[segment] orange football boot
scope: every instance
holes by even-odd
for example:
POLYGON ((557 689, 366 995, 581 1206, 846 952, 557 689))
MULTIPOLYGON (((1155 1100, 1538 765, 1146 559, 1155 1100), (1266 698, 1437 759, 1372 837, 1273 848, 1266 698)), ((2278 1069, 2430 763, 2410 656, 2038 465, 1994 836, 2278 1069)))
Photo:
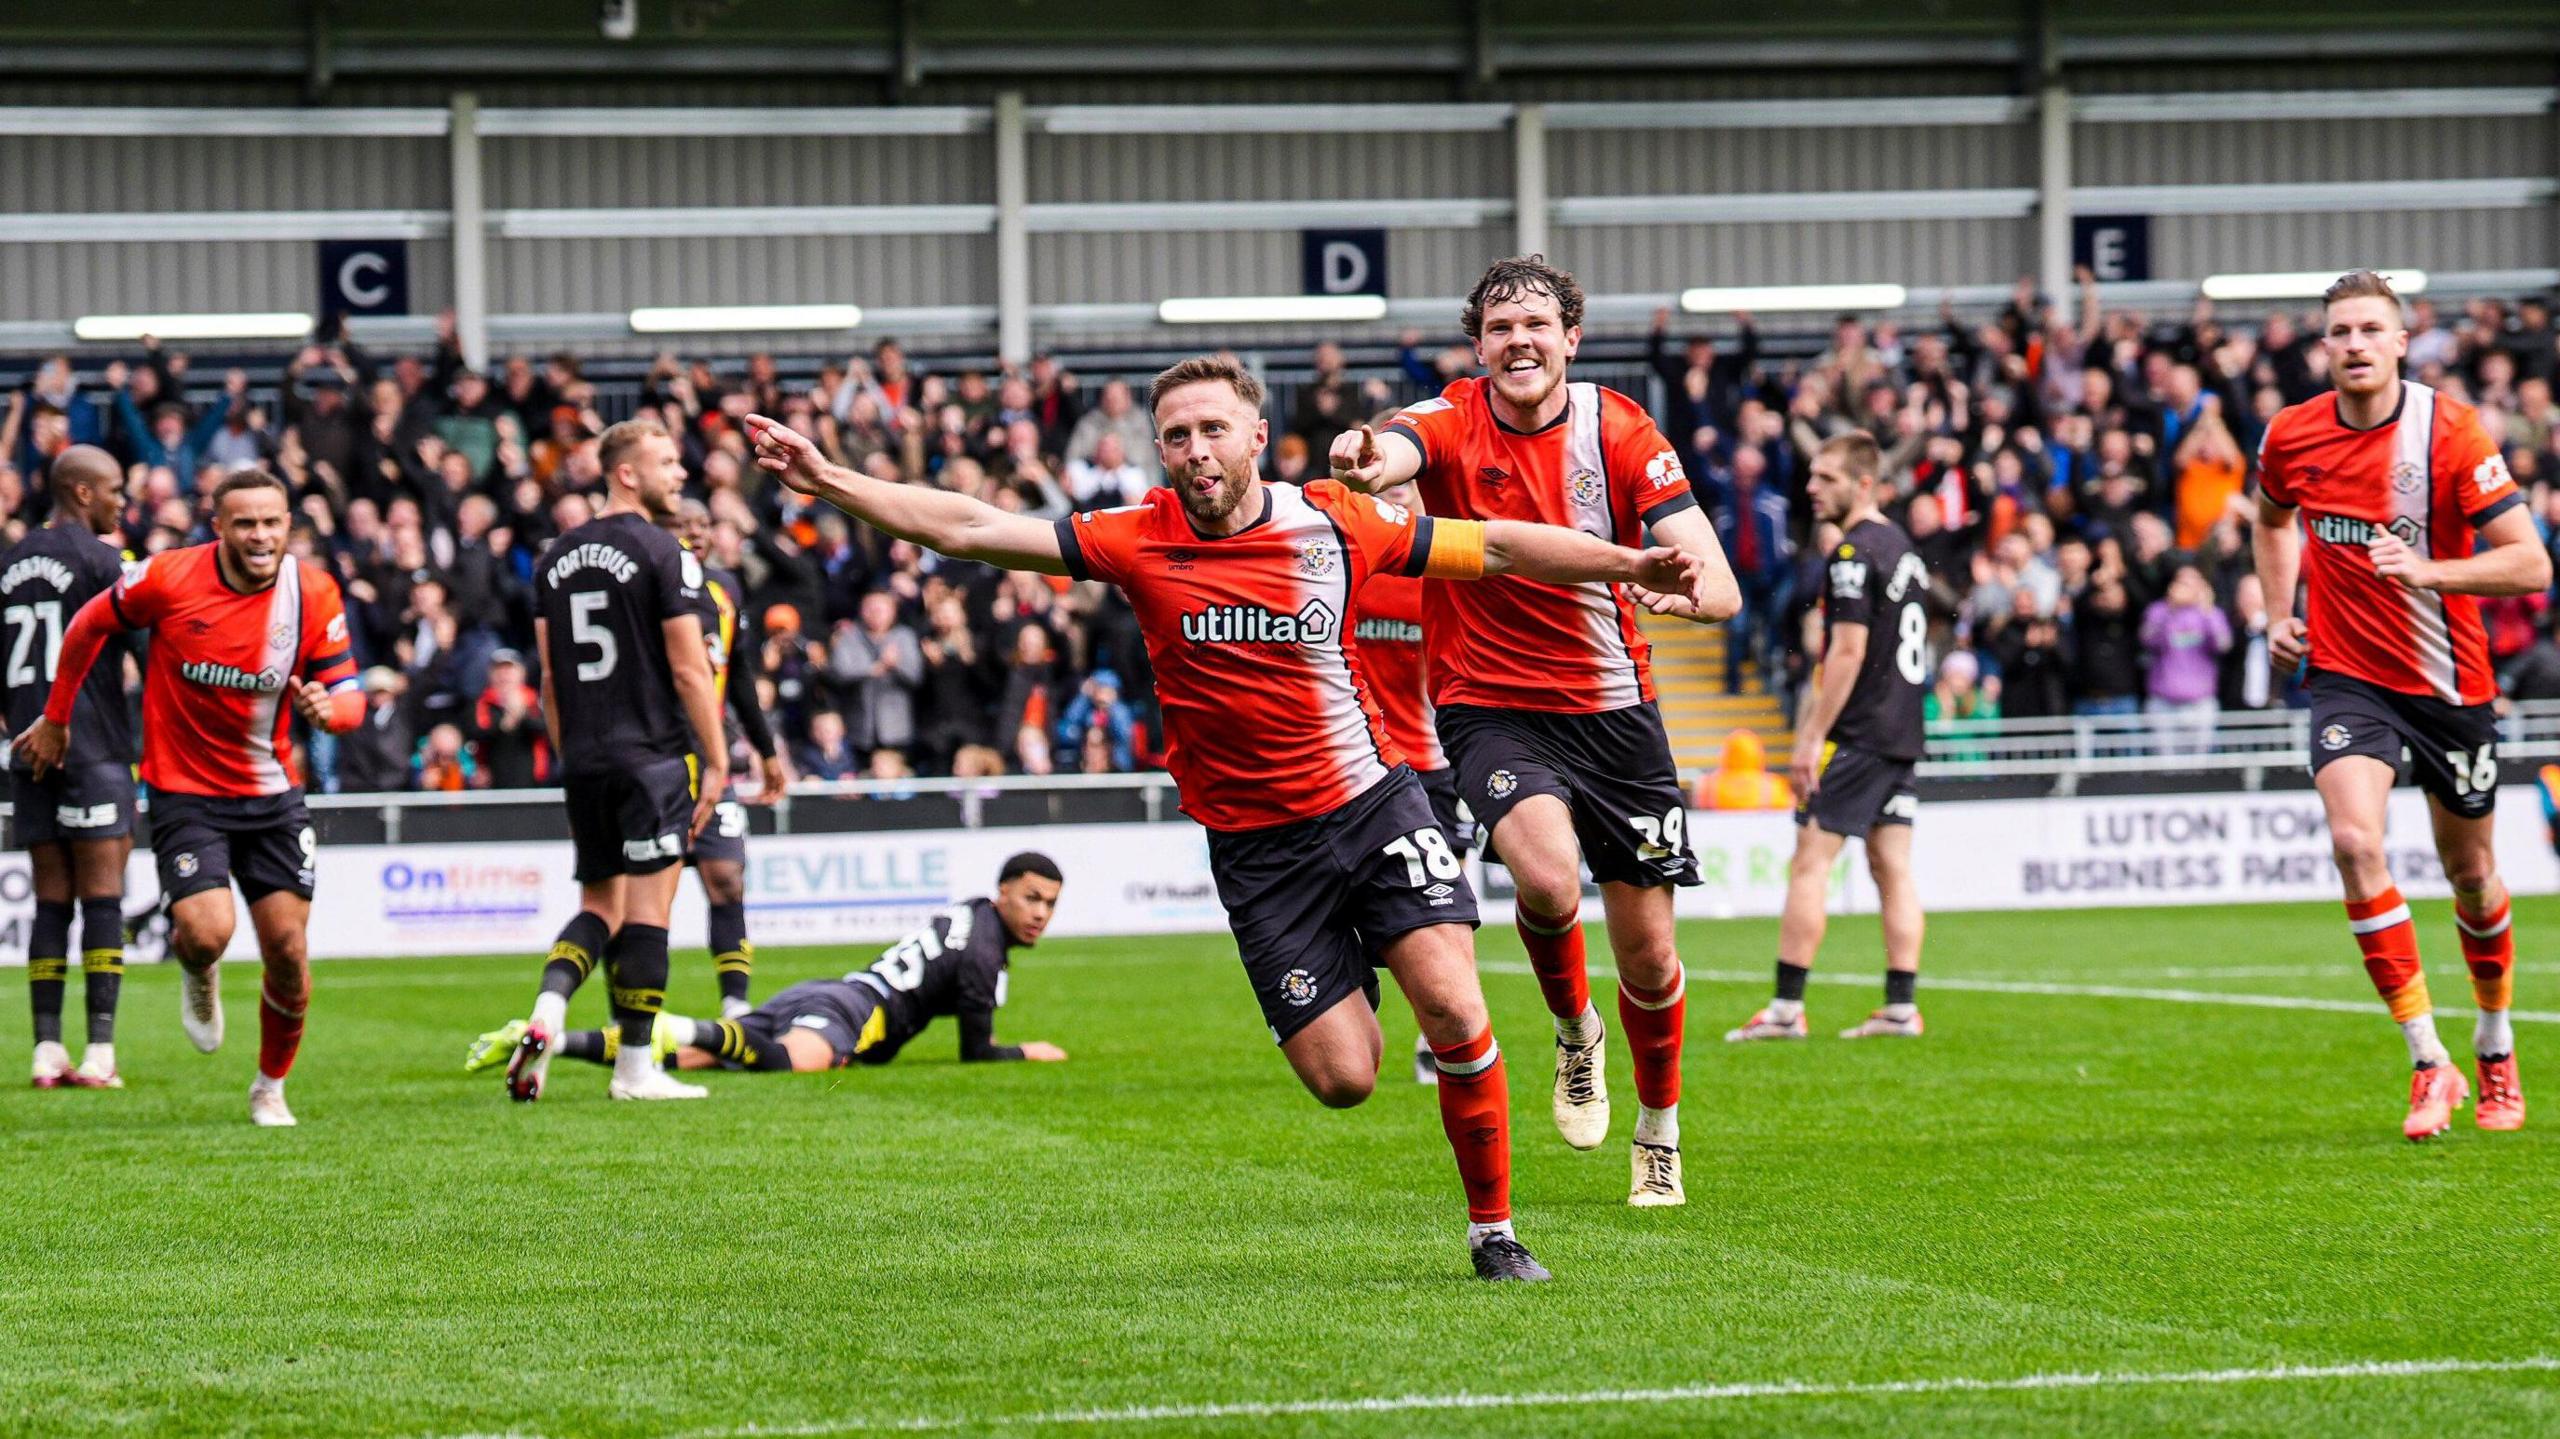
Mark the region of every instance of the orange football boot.
POLYGON ((2495 1060, 2481 1059, 2478 1064, 2478 1103, 2475 1110, 2475 1124, 2483 1131, 2519 1131, 2524 1125, 2526 1108, 2520 1087, 2515 1057, 2510 1054, 2495 1060))
POLYGON ((2417 1070, 2413 1075, 2409 1107, 2404 1123, 2404 1136, 2413 1142, 2424 1141, 2445 1133, 2450 1127, 2453 1114, 2469 1098, 2469 1086, 2458 1067, 2448 1061, 2417 1070))

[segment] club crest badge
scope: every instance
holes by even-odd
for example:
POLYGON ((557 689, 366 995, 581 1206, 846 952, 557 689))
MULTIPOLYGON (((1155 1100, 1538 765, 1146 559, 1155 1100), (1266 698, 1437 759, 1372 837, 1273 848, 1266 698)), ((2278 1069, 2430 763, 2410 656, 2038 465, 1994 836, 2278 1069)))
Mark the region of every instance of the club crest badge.
POLYGON ((1313 976, 1305 969, 1292 969, 1281 979, 1280 990, 1282 998, 1293 1007, 1303 1007, 1313 1002, 1318 996, 1319 988, 1313 976))

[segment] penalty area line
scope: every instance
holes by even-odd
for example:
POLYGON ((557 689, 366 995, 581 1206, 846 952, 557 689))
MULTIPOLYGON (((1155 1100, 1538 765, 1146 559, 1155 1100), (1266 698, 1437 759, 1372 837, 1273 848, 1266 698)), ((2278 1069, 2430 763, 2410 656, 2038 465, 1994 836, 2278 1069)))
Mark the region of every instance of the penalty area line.
POLYGON ((1747 1382, 1565 1392, 1415 1394, 1346 1399, 1184 1404, 1062 1410, 1013 1415, 848 1420, 836 1422, 688 1431, 671 1439, 815 1439, 826 1435, 863 1432, 930 1432, 973 1429, 1128 1425, 1309 1416, 1593 1406, 1644 1406, 1796 1398, 1851 1398, 2201 1386, 2560 1371, 2560 1358, 2534 1356, 2510 1360, 2415 1360, 2150 1373, 2130 1372, 2045 1373, 2005 1378, 1956 1377, 1863 1383, 1747 1382))
MULTIPOLYGON (((2083 997, 2337 1013, 2371 1016, 2381 1012, 2379 1001, 2333 999, 2170 988, 1971 979, 1922 974, 1923 988, 1951 991, 2053 997, 2083 997)), ((1767 972, 1688 969, 1687 977, 1706 982, 1767 984, 1767 972)), ((1814 983, 1872 988, 1876 981, 1871 974, 1815 973, 1807 977, 1814 983)), ((1480 972, 1525 976, 1535 972, 1525 962, 1479 962, 1480 972)), ((2560 1023, 2560 1012, 2510 1010, 2513 1022, 2560 1023)), ((2434 1011, 2439 1017, 2471 1017, 2473 1010, 2440 1007, 2434 1011)))

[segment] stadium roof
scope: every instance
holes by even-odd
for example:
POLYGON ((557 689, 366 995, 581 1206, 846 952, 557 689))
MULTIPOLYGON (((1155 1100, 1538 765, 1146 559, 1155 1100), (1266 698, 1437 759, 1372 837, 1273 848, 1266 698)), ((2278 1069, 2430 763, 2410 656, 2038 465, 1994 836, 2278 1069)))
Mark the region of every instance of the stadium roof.
POLYGON ((294 0, 111 0, 82 7, 12 7, 0 16, 0 45, 18 74, 301 78, 317 96, 337 77, 837 75, 912 86, 929 78, 1117 74, 1178 78, 1185 70, 1306 76, 1353 71, 1446 75, 1461 86, 1515 73, 1926 64, 2003 65, 2501 54, 2560 49, 2560 19, 2535 0, 2410 7, 2395 0, 2334 0, 2314 10, 2281 0, 2089 0, 2065 4, 2019 0, 1839 0, 1817 7, 1637 0, 1567 5, 1521 0, 1242 0, 1215 7, 1163 0, 604 0, 444 0, 433 6, 294 0), (607 38, 599 18, 627 3, 630 38, 607 38))

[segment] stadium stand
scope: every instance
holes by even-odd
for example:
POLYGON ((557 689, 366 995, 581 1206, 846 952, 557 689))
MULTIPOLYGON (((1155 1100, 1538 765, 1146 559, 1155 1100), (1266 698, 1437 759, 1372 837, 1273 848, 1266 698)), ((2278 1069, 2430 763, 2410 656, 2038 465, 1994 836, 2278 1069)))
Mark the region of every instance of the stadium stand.
MULTIPOLYGON (((209 376, 182 351, 153 344, 81 371, 64 355, 37 362, 0 412, 0 495, 10 541, 45 516, 41 466, 66 443, 99 442, 132 467, 125 540, 137 555, 202 538, 211 484, 231 467, 266 465, 296 487, 302 545, 345 583, 374 706, 365 730, 313 752, 329 791, 544 784, 550 757, 528 728, 531 556, 588 510, 597 485, 593 438, 611 420, 645 410, 683 437, 694 493, 714 510, 714 558, 744 575, 772 710, 804 772, 825 777, 1129 771, 1157 758, 1151 680, 1127 605, 1106 588, 996 574, 899 545, 765 482, 744 457, 740 415, 759 408, 810 428, 843 463, 1045 516, 1124 502, 1152 482, 1153 451, 1130 385, 1143 363, 1093 378, 1046 354, 1019 368, 973 358, 917 359, 891 339, 835 362, 782 361, 767 353, 661 357, 628 379, 597 381, 577 354, 515 355, 477 373, 446 332, 431 353, 374 353, 334 331, 291 354, 209 376)), ((2023 281, 2011 303, 1976 323, 1947 310, 1931 324, 1843 317, 1827 331, 1766 336, 1751 316, 1689 335, 1658 316, 1635 367, 1610 373, 1648 401, 1710 503, 1747 607, 1720 636, 1657 621, 1668 719, 1684 769, 1706 770, 1737 724, 1759 731, 1782 760, 1825 545, 1804 499, 1805 457, 1825 436, 1863 425, 1885 442, 1891 505, 1932 567, 1933 724, 1942 758, 1965 759, 1964 735, 1996 719, 2151 715, 2127 744, 2170 752, 2209 745, 2215 716, 2297 703, 2264 654, 2265 612, 2249 569, 2249 474, 2265 417, 2326 387, 2309 316, 2283 309, 2236 315, 2202 300, 2182 316, 2101 310, 2094 292, 2042 297, 2023 281)), ((2560 534, 2560 413, 2551 393, 2560 364, 2548 299, 2412 305, 2412 372, 2481 406, 2546 535, 2560 534)), ((1432 393, 1467 361, 1415 331, 1355 364, 1334 344, 1272 357, 1275 478, 1312 478, 1338 429, 1432 393)), ((2560 651, 2544 594, 2487 606, 2493 649, 2511 699, 2560 699, 2560 651)))

